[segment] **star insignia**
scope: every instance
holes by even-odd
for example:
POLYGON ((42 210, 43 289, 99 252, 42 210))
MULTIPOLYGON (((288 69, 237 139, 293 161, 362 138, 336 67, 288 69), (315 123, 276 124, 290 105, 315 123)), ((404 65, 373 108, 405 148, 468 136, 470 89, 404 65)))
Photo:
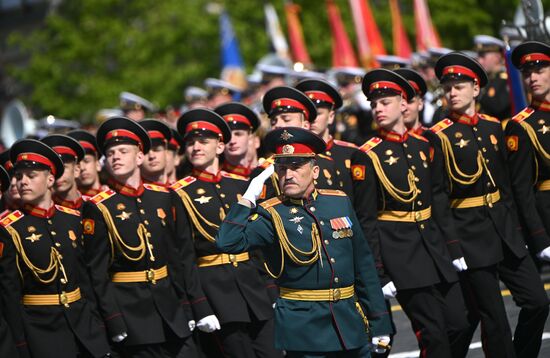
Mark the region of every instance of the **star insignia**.
POLYGON ((384 162, 388 163, 389 166, 390 164, 390 166, 398 162, 399 157, 395 157, 391 156, 386 160, 384 162))
POLYGON ((288 220, 291 222, 297 224, 298 224, 305 218, 302 216, 298 216, 294 217, 288 220))
POLYGON ((545 134, 550 131, 550 126, 542 125, 542 127, 537 131, 540 132, 543 134, 545 134))
POLYGON ((298 212, 298 208, 294 207, 293 206, 290 210, 290 214, 297 214, 298 212))
POLYGON ((287 131, 285 129, 281 135, 280 134, 280 139, 284 140, 285 141, 286 141, 293 137, 293 135, 287 131))
POLYGON ((123 211, 118 215, 116 217, 123 221, 129 219, 132 213, 131 212, 127 212, 123 211))
POLYGON ((209 202, 212 198, 213 197, 207 197, 203 195, 203 196, 200 197, 193 200, 201 204, 204 204, 209 202))
POLYGON ((461 138, 459 142, 455 143, 455 145, 460 147, 461 148, 462 148, 468 145, 468 144, 470 140, 466 140, 463 138, 461 138))
POLYGON ((33 244, 36 240, 37 241, 41 238, 42 234, 38 234, 34 233, 33 234, 25 238, 27 240, 31 241, 33 244))

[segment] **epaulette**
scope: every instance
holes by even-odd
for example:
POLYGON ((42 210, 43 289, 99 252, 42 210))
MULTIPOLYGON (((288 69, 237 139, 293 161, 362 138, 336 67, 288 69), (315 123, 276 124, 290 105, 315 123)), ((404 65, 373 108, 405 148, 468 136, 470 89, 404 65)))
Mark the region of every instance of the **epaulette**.
POLYGON ((223 171, 221 171, 221 175, 224 177, 229 178, 246 181, 248 180, 246 177, 236 174, 223 171))
POLYGON ((358 148, 358 146, 356 144, 340 140, 333 140, 333 143, 337 145, 347 147, 354 148, 358 148))
POLYGON ((89 201, 93 203, 94 204, 98 204, 114 195, 116 193, 114 190, 108 189, 97 194, 89 201))
POLYGON ((317 189, 318 192, 323 195, 334 196, 346 196, 346 195, 343 191, 339 190, 331 189, 317 189))
POLYGON ((518 123, 521 123, 533 113, 536 111, 534 109, 530 107, 527 107, 521 111, 512 118, 512 120, 518 123))
POLYGON ((415 138, 425 142, 429 142, 429 140, 422 136, 418 134, 411 132, 409 132, 409 135, 415 138))
POLYGON ((454 122, 451 120, 447 118, 442 120, 430 128, 431 131, 437 134, 438 133, 451 126, 454 122))
POLYGON ((333 161, 333 158, 332 158, 321 153, 318 153, 317 156, 323 159, 333 161))
POLYGON ((72 209, 64 206, 59 205, 55 205, 56 209, 60 211, 65 213, 70 214, 77 216, 80 216, 81 214, 81 212, 77 210, 72 209))
POLYGON ((479 114, 479 117, 484 120, 490 121, 491 122, 500 123, 500 120, 498 118, 485 114, 479 114))
POLYGON ((269 156, 271 157, 265 159, 259 166, 260 168, 265 169, 272 164, 274 164, 274 158, 273 156, 269 156))
POLYGON ((188 176, 178 181, 171 185, 171 188, 175 191, 179 190, 180 189, 189 185, 197 180, 195 177, 191 176, 188 176))
POLYGON ((361 146, 360 145, 359 150, 363 151, 363 152, 367 153, 383 141, 381 138, 377 137, 374 137, 370 139, 361 146))
POLYGON ((259 204, 262 208, 267 209, 274 206, 279 204, 282 203, 281 199, 278 197, 273 197, 259 204))
POLYGON ((144 183, 143 186, 146 189, 158 192, 169 192, 169 190, 167 188, 160 185, 152 184, 148 183, 144 183))
POLYGON ((0 220, 4 218, 12 212, 8 209, 7 209, 5 210, 1 213, 0 214, 0 220))
POLYGON ((21 211, 17 210, 8 215, 0 221, 0 225, 3 227, 7 227, 14 223, 24 216, 24 215, 21 211))

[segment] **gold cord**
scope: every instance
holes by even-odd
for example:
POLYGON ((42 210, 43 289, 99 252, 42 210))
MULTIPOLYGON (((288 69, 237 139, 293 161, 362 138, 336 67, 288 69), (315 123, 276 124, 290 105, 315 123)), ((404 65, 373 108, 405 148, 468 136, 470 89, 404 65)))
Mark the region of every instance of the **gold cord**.
POLYGON ((414 201, 419 193, 415 181, 415 177, 414 172, 410 169, 408 169, 407 179, 409 186, 409 190, 400 190, 394 185, 390 181, 385 174, 377 154, 370 150, 367 154, 368 154, 372 161, 379 180, 388 193, 396 200, 403 203, 410 203, 414 201))
POLYGON ((187 193, 183 190, 178 190, 177 192, 179 196, 180 196, 185 207, 195 227, 207 240, 211 242, 215 242, 215 237, 209 234, 199 221, 199 219, 203 221, 206 225, 216 230, 219 230, 219 225, 213 223, 204 218, 200 213, 195 207, 192 202, 192 200, 187 193))
POLYGON ((452 147, 451 143, 447 136, 443 133, 439 131, 438 136, 440 137, 442 145, 443 153, 445 157, 446 170, 450 179, 451 191, 453 181, 457 182, 464 185, 471 185, 477 181, 481 177, 483 170, 485 166, 483 157, 482 153, 478 149, 477 160, 477 170, 472 174, 467 174, 461 171, 457 164, 452 147), (456 175, 454 174, 456 171, 456 175))

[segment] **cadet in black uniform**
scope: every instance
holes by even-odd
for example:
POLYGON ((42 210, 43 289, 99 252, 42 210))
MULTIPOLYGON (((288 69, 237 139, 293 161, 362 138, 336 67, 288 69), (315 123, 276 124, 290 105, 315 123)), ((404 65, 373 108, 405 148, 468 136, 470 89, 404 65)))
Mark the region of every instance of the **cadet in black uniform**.
POLYGON ((540 339, 548 311, 548 300, 541 281, 534 264, 526 250, 512 194, 504 135, 500 122, 493 117, 476 113, 475 100, 480 90, 487 82, 487 77, 482 67, 474 59, 459 53, 451 53, 438 59, 435 70, 444 90, 450 109, 450 118, 442 120, 430 129, 438 136, 431 136, 432 143, 437 149, 443 151, 449 184, 449 194, 451 210, 469 269, 464 273, 462 283, 469 309, 472 334, 481 318, 482 324, 482 338, 485 350, 492 356, 509 357, 537 347, 535 342, 540 339), (511 334, 498 282, 499 277, 511 291, 516 303, 522 308, 514 336, 514 345, 511 344, 511 334))
POLYGON ((6 213, 12 210, 16 210, 20 208, 21 204, 20 200, 20 196, 17 190, 16 183, 16 179, 14 175, 14 170, 13 165, 9 157, 9 150, 0 153, 0 165, 4 167, 8 173, 11 178, 11 181, 9 187, 3 188, 4 194, 1 199, 2 199, 3 209, 5 211, 0 214, 0 218, 2 218, 4 213, 6 213))
POLYGON ((408 100, 407 108, 404 113, 403 118, 404 123, 408 130, 413 133, 424 137, 429 128, 423 126, 420 116, 424 107, 424 97, 426 94, 428 89, 425 81, 419 73, 411 69, 405 68, 401 68, 393 71, 405 78, 414 89, 415 91, 415 96, 411 99, 408 100))
POLYGON ((30 139, 17 141, 10 150, 10 158, 15 167, 15 174, 23 205, 22 209, 14 211, 1 220, 0 241, 3 247, 0 268, 7 318, 22 356, 26 356, 25 350, 33 357, 102 357, 108 355, 110 350, 102 323, 96 310, 94 294, 90 285, 82 253, 82 229, 80 212, 54 204, 51 192, 55 180, 63 174, 63 164, 59 155, 42 142, 30 139))
POLYGON ((165 187, 141 183, 139 167, 151 146, 150 139, 143 127, 131 120, 123 117, 112 117, 100 126, 97 133, 97 142, 106 158, 106 168, 111 176, 110 189, 98 194, 86 202, 83 214, 84 238, 87 259, 93 284, 99 303, 99 310, 105 322, 110 337, 116 342, 122 341, 119 348, 127 357, 173 357, 188 354, 193 357, 196 351, 189 336, 188 321, 201 319, 212 314, 201 288, 196 270, 191 239, 177 236, 178 228, 189 226, 184 216, 175 216, 176 197, 165 187), (184 308, 190 301, 194 317, 185 314, 184 308), (180 259, 180 252, 186 253, 187 260, 180 259))
POLYGON ((326 81, 314 79, 309 79, 302 81, 296 85, 297 89, 305 93, 308 98, 314 103, 317 109, 317 116, 313 122, 311 122, 310 130, 321 137, 327 143, 325 151, 321 154, 333 160, 335 171, 335 177, 337 177, 336 188, 344 191, 353 200, 353 192, 350 167, 351 157, 358 147, 355 144, 334 139, 330 134, 329 128, 334 122, 336 112, 342 105, 342 98, 336 89, 326 81))
POLYGON ((449 210, 436 202, 442 194, 440 166, 435 163, 434 153, 427 139, 407 131, 402 117, 407 99, 415 97, 415 91, 406 79, 389 70, 380 69, 368 72, 363 81, 363 90, 373 106, 373 115, 380 127, 379 135, 368 140, 353 157, 352 168, 354 183, 354 207, 370 245, 376 255, 385 298, 396 297, 410 320, 423 356, 432 357, 465 357, 469 343, 467 332, 466 310, 455 270, 463 271, 466 267, 457 237, 447 215, 449 210))
POLYGON ((207 335, 201 335, 201 346, 210 358, 223 356, 244 358, 249 357, 277 357, 282 355, 275 350, 273 342, 273 310, 265 288, 265 284, 248 252, 237 255, 229 255, 221 252, 215 245, 215 236, 232 203, 235 203, 246 189, 247 181, 244 177, 222 171, 219 158, 231 136, 230 128, 222 117, 215 112, 205 109, 195 109, 184 113, 178 120, 178 130, 185 140, 185 155, 194 168, 191 175, 180 180, 170 187, 180 196, 192 224, 189 240, 193 239, 202 286, 211 305, 219 320, 197 324, 198 328, 209 333, 221 327, 219 332, 207 335))
POLYGON ((147 119, 139 122, 140 124, 147 132, 152 142, 151 150, 145 155, 145 159, 140 168, 142 177, 144 182, 165 187, 169 187, 166 170, 168 143, 171 139, 172 135, 171 129, 163 122, 153 119, 147 119))

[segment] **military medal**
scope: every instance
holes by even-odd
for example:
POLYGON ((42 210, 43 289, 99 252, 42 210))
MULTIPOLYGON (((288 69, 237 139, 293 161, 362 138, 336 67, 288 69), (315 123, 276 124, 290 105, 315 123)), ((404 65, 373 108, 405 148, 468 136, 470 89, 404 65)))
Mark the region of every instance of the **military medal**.
POLYGON ((301 216, 297 216, 295 217, 294 217, 290 219, 289 220, 289 221, 294 223, 296 224, 300 224, 301 220, 305 217, 301 216))
POLYGON ((349 237, 353 235, 351 228, 353 224, 349 217, 341 217, 330 220, 331 228, 334 230, 331 236, 335 239, 339 239, 349 237))
POLYGON ((116 217, 123 221, 129 219, 132 213, 131 212, 127 212, 123 211, 118 215, 116 215, 116 217))
POLYGON ((303 227, 300 225, 298 225, 297 230, 301 235, 303 232, 303 227))
POLYGON ((202 195, 205 194, 205 190, 202 188, 198 188, 196 191, 196 192, 198 195, 202 195))
POLYGON ((323 169, 323 173, 327 180, 327 183, 330 185, 332 185, 332 181, 331 177, 332 177, 330 173, 327 169, 323 169))
POLYGON ((498 151, 498 140, 492 133, 490 136, 490 140, 494 147, 495 151, 498 151))
POLYGON ((166 214, 164 210, 161 208, 157 208, 157 215, 161 220, 161 222, 162 226, 166 226, 166 223, 164 219, 166 218, 166 214))
POLYGON ((298 213, 298 208, 294 207, 293 207, 289 210, 290 214, 294 214, 293 215, 298 213))
POLYGON ((116 207, 116 209, 121 211, 125 209, 126 208, 124 204, 122 203, 118 203, 116 207))

